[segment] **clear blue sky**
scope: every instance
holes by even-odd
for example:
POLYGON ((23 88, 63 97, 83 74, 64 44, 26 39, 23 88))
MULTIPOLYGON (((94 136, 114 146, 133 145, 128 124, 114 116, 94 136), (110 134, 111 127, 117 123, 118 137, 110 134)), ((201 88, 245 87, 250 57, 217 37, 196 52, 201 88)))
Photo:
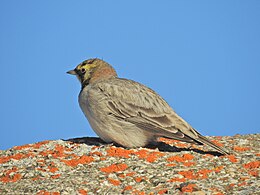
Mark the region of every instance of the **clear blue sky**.
POLYGON ((152 88, 160 94, 175 110, 180 115, 194 127, 204 135, 227 135, 255 133, 259 133, 260 129, 260 0, 242 1, 238 0, 220 1, 180 1, 144 1, 116 1, 112 0, 94 1, 79 0, 75 1, 69 1, 1 0, 0 5, 0 60, 1 70, 0 85, 1 126, 0 149, 6 149, 16 145, 20 145, 44 140, 73 138, 83 136, 95 136, 79 107, 77 99, 81 84, 75 78, 65 73, 73 68, 83 60, 94 57, 102 58, 114 66, 120 76, 138 81, 152 88))

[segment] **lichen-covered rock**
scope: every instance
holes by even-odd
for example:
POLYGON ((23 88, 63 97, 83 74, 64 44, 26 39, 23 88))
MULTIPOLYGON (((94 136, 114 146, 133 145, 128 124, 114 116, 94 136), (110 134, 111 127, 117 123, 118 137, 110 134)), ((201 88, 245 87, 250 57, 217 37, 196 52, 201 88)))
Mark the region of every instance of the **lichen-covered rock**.
POLYGON ((20 146, 16 146, 8 150, 0 151, 0 194, 74 194, 186 194, 195 194, 199 195, 208 194, 255 194, 259 193, 260 185, 259 179, 260 155, 260 134, 251 134, 249 135, 221 136, 209 137, 209 139, 230 151, 232 155, 221 156, 217 153, 212 151, 207 146, 198 146, 172 140, 162 139, 160 144, 146 148, 128 149, 106 144, 97 138, 80 138, 67 140, 47 141, 20 146))

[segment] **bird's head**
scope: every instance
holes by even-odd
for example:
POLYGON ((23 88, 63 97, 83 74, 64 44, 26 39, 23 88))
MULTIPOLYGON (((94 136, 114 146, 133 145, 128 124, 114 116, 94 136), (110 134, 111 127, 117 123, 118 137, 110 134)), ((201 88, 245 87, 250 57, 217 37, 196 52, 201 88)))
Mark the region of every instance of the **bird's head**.
POLYGON ((76 75, 79 81, 81 82, 82 86, 82 87, 92 83, 103 79, 107 79, 113 77, 117 77, 117 74, 113 67, 106 62, 102 60, 97 58, 92 58, 94 59, 89 59, 84 61, 78 65, 77 64, 76 68, 67 72, 69 74, 76 75))

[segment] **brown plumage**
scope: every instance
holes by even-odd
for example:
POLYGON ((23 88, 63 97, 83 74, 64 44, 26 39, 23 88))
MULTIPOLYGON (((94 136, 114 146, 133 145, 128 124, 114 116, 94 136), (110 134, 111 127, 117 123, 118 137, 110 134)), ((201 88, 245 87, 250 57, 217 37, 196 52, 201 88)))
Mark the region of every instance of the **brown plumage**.
POLYGON ((114 142, 126 147, 140 147, 156 141, 160 136, 196 144, 204 144, 210 146, 222 154, 229 154, 224 150, 216 145, 200 134, 178 115, 174 111, 167 103, 164 99, 151 89, 137 82, 126 79, 118 78, 116 73, 112 66, 100 59, 89 59, 78 65, 75 69, 68 72, 77 76, 81 83, 82 87, 79 97, 79 103, 81 108, 93 129, 105 142, 114 142))

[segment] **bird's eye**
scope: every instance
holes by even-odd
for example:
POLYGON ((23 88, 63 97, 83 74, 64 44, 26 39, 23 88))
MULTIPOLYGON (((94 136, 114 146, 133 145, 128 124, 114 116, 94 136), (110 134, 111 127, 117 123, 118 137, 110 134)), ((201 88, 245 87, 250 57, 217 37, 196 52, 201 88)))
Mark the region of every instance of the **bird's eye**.
POLYGON ((83 74, 86 72, 85 68, 82 68, 81 71, 82 75, 83 74))

